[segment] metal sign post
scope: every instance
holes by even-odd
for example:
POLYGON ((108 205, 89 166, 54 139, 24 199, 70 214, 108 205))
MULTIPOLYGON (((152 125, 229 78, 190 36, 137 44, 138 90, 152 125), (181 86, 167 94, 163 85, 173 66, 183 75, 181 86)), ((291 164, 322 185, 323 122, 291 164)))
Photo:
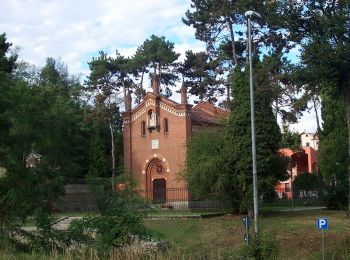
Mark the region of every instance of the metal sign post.
POLYGON ((317 218, 316 224, 317 228, 317 229, 321 230, 322 242, 322 254, 323 258, 321 259, 325 260, 325 249, 324 234, 324 230, 327 230, 329 227, 329 223, 328 218, 324 217, 325 218, 317 218))
POLYGON ((251 225, 251 221, 248 216, 246 216, 242 218, 243 223, 245 228, 244 240, 248 246, 249 242, 249 229, 251 225))

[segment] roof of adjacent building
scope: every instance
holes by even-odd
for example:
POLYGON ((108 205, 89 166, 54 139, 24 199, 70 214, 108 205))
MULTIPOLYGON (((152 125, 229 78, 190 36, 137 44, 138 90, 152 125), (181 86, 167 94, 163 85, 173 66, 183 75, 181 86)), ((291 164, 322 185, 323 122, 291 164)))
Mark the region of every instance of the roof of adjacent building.
POLYGON ((208 102, 200 102, 192 108, 191 112, 192 121, 199 122, 214 124, 216 124, 220 122, 220 120, 227 118, 229 112, 212 104, 208 102))

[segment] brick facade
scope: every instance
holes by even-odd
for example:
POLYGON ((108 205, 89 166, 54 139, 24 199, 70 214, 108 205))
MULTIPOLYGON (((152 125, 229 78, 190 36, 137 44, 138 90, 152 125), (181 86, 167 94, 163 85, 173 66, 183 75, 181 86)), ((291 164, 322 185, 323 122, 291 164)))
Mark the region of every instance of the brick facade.
POLYGON ((123 113, 124 133, 124 162, 126 170, 130 171, 139 188, 145 190, 177 188, 186 188, 185 182, 180 178, 185 169, 186 151, 186 146, 191 137, 192 131, 196 128, 206 127, 212 125, 218 125, 219 118, 227 116, 227 112, 210 104, 205 102, 201 103, 194 107, 188 104, 186 98, 186 91, 183 86, 181 90, 181 104, 164 97, 160 96, 157 80, 153 79, 153 92, 146 95, 141 103, 131 110, 131 97, 129 95, 126 100, 128 109, 123 113))

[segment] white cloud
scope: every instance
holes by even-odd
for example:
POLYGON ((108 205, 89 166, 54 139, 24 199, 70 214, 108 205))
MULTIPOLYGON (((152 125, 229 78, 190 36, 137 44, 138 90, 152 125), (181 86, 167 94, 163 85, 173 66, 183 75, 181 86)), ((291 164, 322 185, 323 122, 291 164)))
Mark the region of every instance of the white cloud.
POLYGON ((189 45, 197 44, 192 29, 184 25, 181 20, 189 6, 189 1, 183 0, 151 0, 135 1, 131 4, 128 0, 110 1, 112 0, 88 1, 52 0, 48 1, 40 0, 11 0, 3 3, 0 12, 0 30, 7 33, 8 41, 21 47, 20 58, 39 66, 44 65, 46 57, 62 58, 63 62, 67 63, 70 71, 74 73, 86 72, 86 64, 93 56, 97 56, 99 50, 104 50, 114 54, 117 48, 124 56, 132 56, 130 50, 134 50, 147 38, 152 34, 165 35, 169 41, 175 40, 180 43, 189 45))
MULTIPOLYGON (((103 50, 114 56, 116 48, 123 56, 132 56, 138 46, 142 44, 144 40, 154 34, 165 37, 170 41, 175 42, 175 50, 182 55, 179 59, 183 60, 185 51, 190 49, 196 52, 205 50, 205 45, 195 39, 194 29, 183 24, 181 18, 185 16, 185 12, 190 8, 190 0, 140 0, 136 1, 124 0, 33 0, 12 0, 8 1, 2 1, 0 11, 0 33, 5 32, 9 42, 21 47, 20 58, 37 66, 43 66, 47 57, 61 58, 68 66, 70 72, 74 74, 89 74, 87 62, 98 55, 98 51, 103 50)), ((315 119, 306 114, 298 126, 294 126, 298 131, 309 130, 315 130, 315 119)), ((298 54, 297 49, 293 49, 290 55, 294 56, 298 54)))

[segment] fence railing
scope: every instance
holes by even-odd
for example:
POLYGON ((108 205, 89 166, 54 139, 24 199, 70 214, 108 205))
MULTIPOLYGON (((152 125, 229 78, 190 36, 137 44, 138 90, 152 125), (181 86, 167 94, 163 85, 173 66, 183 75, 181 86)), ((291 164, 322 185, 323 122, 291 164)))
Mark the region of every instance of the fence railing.
POLYGON ((293 198, 304 199, 318 199, 319 197, 318 191, 309 191, 293 189, 293 190, 291 189, 275 188, 277 199, 291 199, 293 195, 293 198))
POLYGON ((178 211, 183 210, 200 210, 213 211, 225 208, 224 207, 223 204, 217 201, 201 199, 196 198, 191 195, 186 188, 169 188, 165 189, 160 189, 138 190, 134 191, 155 209, 158 210, 174 210, 178 211))

